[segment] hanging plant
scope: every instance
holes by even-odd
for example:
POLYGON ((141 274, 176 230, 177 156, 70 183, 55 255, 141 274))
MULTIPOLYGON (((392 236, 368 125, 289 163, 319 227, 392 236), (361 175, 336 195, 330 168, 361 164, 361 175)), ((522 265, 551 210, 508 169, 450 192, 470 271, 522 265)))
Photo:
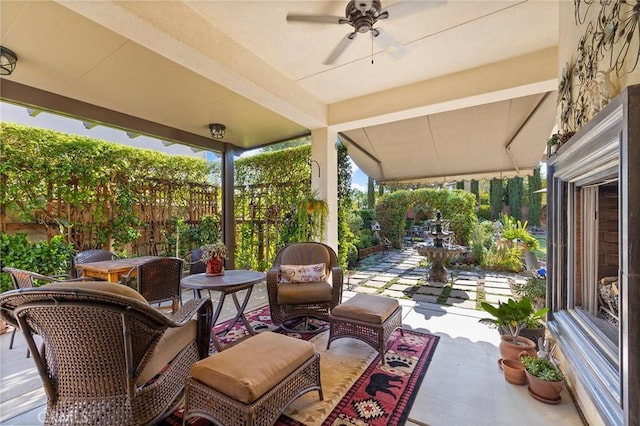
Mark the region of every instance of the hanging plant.
POLYGON ((318 198, 316 191, 307 198, 301 199, 296 208, 297 234, 298 241, 309 241, 320 240, 324 232, 329 211, 328 205, 326 201, 318 198))

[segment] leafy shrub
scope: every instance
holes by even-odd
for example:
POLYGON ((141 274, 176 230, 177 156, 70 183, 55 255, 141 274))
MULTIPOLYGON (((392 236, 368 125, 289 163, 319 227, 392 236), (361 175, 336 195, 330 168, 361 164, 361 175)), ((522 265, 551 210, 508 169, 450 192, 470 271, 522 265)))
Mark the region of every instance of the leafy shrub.
MULTIPOLYGON (((18 233, 14 235, 9 235, 5 233, 0 233, 0 266, 3 267, 7 266, 27 270, 45 275, 54 275, 67 273, 68 271, 71 259, 74 253, 72 246, 64 241, 64 237, 59 235, 53 237, 50 242, 44 241, 33 243, 29 242, 25 233, 18 233)), ((6 291, 13 288, 9 275, 3 272, 0 276, 0 291, 6 291)))
POLYGON ((520 240, 531 250, 536 250, 539 244, 536 238, 532 234, 527 231, 527 221, 523 222, 512 217, 511 216, 503 215, 501 220, 504 227, 502 234, 502 238, 506 240, 520 240))
POLYGON ((524 267, 522 251, 516 246, 510 248, 504 245, 492 245, 484 254, 484 260, 481 266, 485 269, 494 271, 517 272, 522 271, 524 267))
POLYGON ((484 204, 479 206, 477 211, 476 214, 478 218, 478 220, 490 220, 491 218, 491 212, 490 207, 488 204, 484 204))
POLYGON ((522 284, 516 285, 514 289, 517 295, 522 297, 526 297, 530 299, 536 306, 544 306, 546 302, 546 278, 538 276, 534 276, 529 279, 526 283, 522 284))

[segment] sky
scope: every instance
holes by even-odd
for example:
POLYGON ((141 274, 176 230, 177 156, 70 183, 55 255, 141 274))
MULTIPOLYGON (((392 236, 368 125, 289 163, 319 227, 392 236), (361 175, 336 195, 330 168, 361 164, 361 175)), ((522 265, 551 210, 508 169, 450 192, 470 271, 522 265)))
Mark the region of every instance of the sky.
MULTIPOLYGON (((8 103, 0 102, 0 119, 4 122, 11 122, 29 126, 49 129, 71 134, 81 135, 112 142, 154 150, 176 155, 184 155, 207 159, 214 162, 218 155, 212 152, 195 150, 190 147, 178 144, 166 145, 160 140, 142 135, 131 139, 125 131, 100 125, 87 129, 81 120, 71 118, 46 112, 42 112, 34 116, 30 116, 26 108, 8 103)), ((352 187, 367 192, 367 177, 351 159, 352 169, 352 187)))

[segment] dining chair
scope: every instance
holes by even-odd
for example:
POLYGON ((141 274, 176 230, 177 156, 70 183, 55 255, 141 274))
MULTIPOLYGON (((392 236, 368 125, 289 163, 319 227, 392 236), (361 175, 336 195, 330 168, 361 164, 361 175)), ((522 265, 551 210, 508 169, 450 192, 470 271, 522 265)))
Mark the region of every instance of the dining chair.
POLYGON ((202 254, 202 249, 196 248, 191 251, 188 256, 189 271, 189 275, 201 273, 206 273, 206 264, 201 260, 202 254))
POLYGON ((118 255, 110 251, 102 249, 90 249, 77 253, 72 260, 71 273, 74 278, 79 278, 81 275, 76 266, 76 265, 93 262, 112 260, 118 259, 120 257, 118 255))
POLYGON ((163 257, 150 260, 133 268, 123 277, 121 282, 133 286, 134 277, 136 290, 151 304, 162 304, 162 302, 172 301, 172 311, 175 311, 182 302, 180 282, 182 278, 184 266, 183 259, 172 257, 163 257))

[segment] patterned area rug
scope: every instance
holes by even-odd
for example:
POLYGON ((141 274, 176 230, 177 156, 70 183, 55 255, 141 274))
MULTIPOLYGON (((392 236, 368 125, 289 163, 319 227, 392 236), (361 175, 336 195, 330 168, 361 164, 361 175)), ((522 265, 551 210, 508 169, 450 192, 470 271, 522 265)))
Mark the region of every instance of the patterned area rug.
MULTIPOLYGON (((315 335, 309 334, 287 333, 272 324, 268 306, 246 314, 252 326, 257 331, 269 330, 312 341, 321 356, 321 375, 324 397, 324 401, 318 401, 318 392, 310 392, 295 400, 278 420, 277 425, 299 426, 378 425, 404 425, 440 337, 405 329, 403 337, 397 329, 391 336, 389 349, 385 355, 385 365, 380 364, 380 356, 375 350, 359 340, 346 338, 333 341, 330 350, 326 349, 328 331, 315 335)), ((242 325, 236 325, 222 340, 229 342, 248 334, 242 325)), ((163 425, 182 425, 182 413, 181 408, 164 421, 163 425)), ((199 426, 210 425, 205 419, 191 419, 189 424, 199 426)), ((215 327, 216 332, 224 329, 228 325, 224 323, 215 327)))

